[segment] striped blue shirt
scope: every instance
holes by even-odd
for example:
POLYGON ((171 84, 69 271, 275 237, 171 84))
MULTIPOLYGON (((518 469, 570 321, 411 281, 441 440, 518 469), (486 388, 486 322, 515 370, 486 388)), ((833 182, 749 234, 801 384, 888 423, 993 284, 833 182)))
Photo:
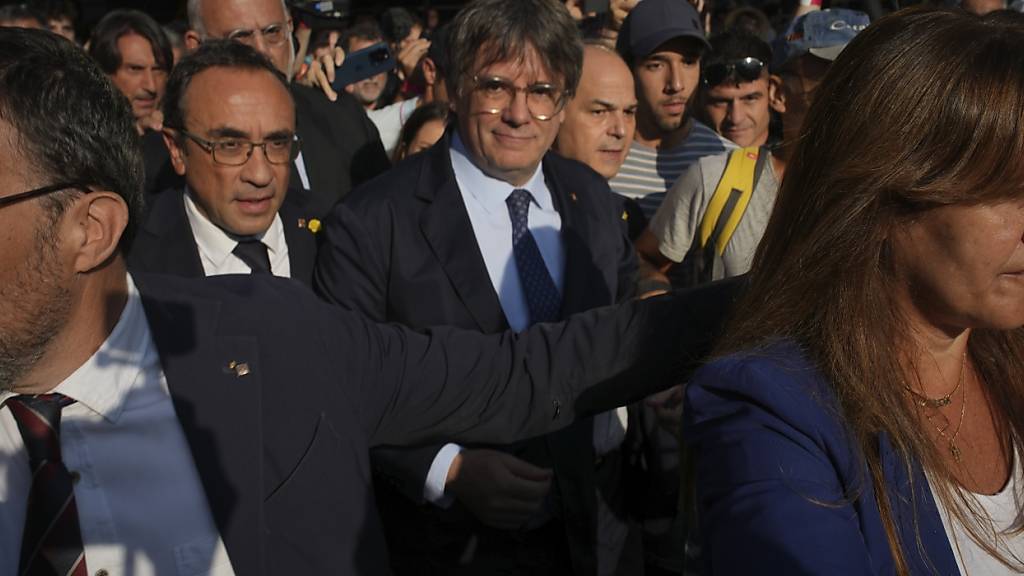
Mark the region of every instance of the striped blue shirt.
POLYGON ((617 174, 609 183, 612 191, 637 201, 645 216, 650 220, 664 198, 667 191, 689 167, 693 163, 701 157, 721 154, 736 147, 732 142, 722 137, 701 122, 694 120, 689 134, 683 142, 668 150, 660 150, 640 144, 634 141, 625 161, 617 174))

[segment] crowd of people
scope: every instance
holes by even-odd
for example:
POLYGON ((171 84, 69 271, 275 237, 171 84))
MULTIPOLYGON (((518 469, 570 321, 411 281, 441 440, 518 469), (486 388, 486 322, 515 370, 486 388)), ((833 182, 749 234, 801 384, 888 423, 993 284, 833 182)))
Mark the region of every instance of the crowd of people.
POLYGON ((448 19, 395 7, 374 15, 316 14, 304 3, 279 0, 187 0, 187 22, 162 24, 138 9, 110 10, 84 37, 72 2, 40 0, 0 7, 0 414, 0 575, 301 574, 493 575, 1024 574, 1024 194, 1024 14, 999 1, 894 9, 806 0, 787 13, 740 5, 723 12, 690 0, 612 0, 596 12, 583 0, 470 0, 448 19))

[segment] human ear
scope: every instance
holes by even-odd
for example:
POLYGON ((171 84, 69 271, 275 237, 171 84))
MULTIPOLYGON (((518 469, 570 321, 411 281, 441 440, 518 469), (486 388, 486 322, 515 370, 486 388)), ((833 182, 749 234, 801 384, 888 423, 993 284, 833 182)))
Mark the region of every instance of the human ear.
POLYGON ((785 113, 786 109, 786 104, 785 91, 782 78, 777 75, 769 75, 768 90, 769 106, 775 111, 779 113, 785 113))
POLYGON ((169 129, 164 129, 162 133, 164 142, 168 150, 172 166, 179 176, 184 176, 186 172, 186 165, 184 159, 185 154, 183 147, 179 145, 179 138, 177 133, 169 129))
POLYGON ((77 198, 64 216, 73 228, 65 237, 73 243, 74 257, 74 269, 76 273, 87 273, 101 266, 116 254, 121 239, 129 222, 129 210, 124 198, 115 192, 101 190, 83 194, 77 198))

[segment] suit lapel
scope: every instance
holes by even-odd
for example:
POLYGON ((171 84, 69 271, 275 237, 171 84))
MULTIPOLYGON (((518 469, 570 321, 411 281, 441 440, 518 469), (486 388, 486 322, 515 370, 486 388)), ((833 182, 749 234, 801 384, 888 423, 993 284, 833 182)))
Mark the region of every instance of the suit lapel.
POLYGON ((290 276, 294 279, 298 280, 311 287, 316 255, 316 239, 314 234, 308 227, 311 219, 300 207, 301 202, 297 203, 290 200, 297 194, 309 194, 309 192, 296 189, 290 189, 286 198, 279 211, 284 231, 285 239, 288 246, 290 276))
POLYGON ((183 190, 167 190, 160 194, 147 218, 143 233, 151 236, 153 241, 148 243, 146 252, 139 255, 144 270, 187 277, 200 278, 205 276, 197 246, 185 211, 183 190))
POLYGON ((562 316, 566 317, 572 314, 586 310, 595 306, 588 297, 589 292, 596 288, 593 284, 593 260, 588 241, 590 230, 588 219, 580 200, 573 190, 572 184, 559 178, 557 172, 551 169, 550 155, 545 158, 544 167, 545 180, 551 192, 553 203, 561 218, 561 236, 565 257, 564 283, 562 302, 562 316))
POLYGON ((912 463, 913 492, 907 474, 906 465, 892 447, 887 434, 881 433, 879 437, 880 458, 894 520, 912 574, 959 574, 959 570, 932 493, 920 464, 916 461, 912 463), (917 546, 918 536, 915 530, 919 531, 924 557, 917 546))
POLYGON ((491 333, 507 329, 508 325, 482 256, 458 186, 451 168, 449 153, 450 135, 446 135, 447 144, 435 146, 426 153, 432 155, 416 192, 419 198, 429 203, 420 218, 420 225, 423 235, 458 295, 474 319, 480 330, 491 333))
POLYGON ((138 275, 137 281, 173 403, 201 479, 212 515, 237 574, 261 574, 265 565, 261 540, 262 494, 261 378, 259 350, 256 338, 232 334, 221 324, 219 302, 150 297, 143 275, 138 275))

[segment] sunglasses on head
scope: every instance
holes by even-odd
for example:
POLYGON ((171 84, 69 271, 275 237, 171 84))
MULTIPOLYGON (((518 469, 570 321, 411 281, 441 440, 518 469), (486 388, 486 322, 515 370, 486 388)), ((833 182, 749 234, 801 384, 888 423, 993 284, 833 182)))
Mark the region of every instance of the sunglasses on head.
POLYGON ((765 67, 765 63, 756 58, 747 57, 738 60, 716 63, 705 66, 703 71, 704 81, 707 86, 712 87, 721 84, 731 77, 740 82, 750 82, 758 79, 765 67))

